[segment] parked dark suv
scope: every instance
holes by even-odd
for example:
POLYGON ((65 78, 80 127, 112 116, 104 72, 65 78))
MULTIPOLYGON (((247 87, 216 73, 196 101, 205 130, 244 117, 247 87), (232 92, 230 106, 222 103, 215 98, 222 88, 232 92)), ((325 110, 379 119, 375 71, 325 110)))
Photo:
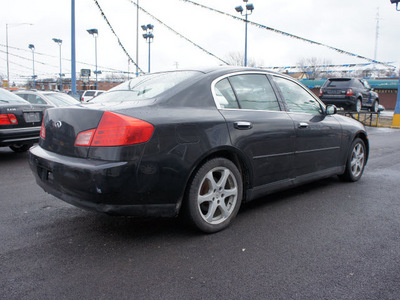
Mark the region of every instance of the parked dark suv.
POLYGON ((362 108, 367 108, 373 112, 378 112, 379 101, 378 94, 372 90, 372 89, 366 81, 354 78, 331 78, 326 80, 326 81, 321 88, 319 98, 326 104, 333 104, 338 107, 342 107, 353 111, 360 112, 362 108))

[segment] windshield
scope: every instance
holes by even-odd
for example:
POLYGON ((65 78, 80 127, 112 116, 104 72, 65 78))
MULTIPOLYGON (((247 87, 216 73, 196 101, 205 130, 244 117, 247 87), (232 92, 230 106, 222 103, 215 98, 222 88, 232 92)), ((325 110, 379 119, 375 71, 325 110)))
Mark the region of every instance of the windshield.
POLYGON ((185 80, 199 73, 195 71, 177 71, 171 72, 153 74, 141 76, 121 84, 108 91, 90 101, 91 102, 124 101, 139 101, 153 98, 168 90, 169 90, 185 80))
POLYGON ((68 94, 58 93, 46 93, 45 96, 56 106, 60 107, 65 106, 69 106, 78 104, 79 102, 70 96, 66 95, 68 94))
POLYGON ((29 104, 29 103, 20 97, 6 90, 2 89, 0 89, 0 103, 14 103, 25 104, 29 104))

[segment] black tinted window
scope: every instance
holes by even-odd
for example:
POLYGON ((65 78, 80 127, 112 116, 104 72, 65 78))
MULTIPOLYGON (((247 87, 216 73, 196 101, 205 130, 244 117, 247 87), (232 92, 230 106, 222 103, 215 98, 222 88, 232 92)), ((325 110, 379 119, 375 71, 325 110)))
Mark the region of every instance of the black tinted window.
POLYGON ((349 80, 328 80, 326 86, 327 87, 345 88, 347 88, 350 84, 351 81, 349 80))

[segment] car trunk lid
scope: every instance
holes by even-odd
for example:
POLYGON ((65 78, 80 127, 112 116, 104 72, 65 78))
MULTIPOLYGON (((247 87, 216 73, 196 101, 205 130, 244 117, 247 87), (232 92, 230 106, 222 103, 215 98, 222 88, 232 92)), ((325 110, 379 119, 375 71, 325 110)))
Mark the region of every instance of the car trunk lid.
POLYGON ((34 127, 40 126, 42 121, 43 113, 43 109, 40 107, 36 107, 29 105, 24 105, 16 104, 12 105, 0 105, 0 115, 6 115, 13 119, 12 124, 2 125, 1 128, 6 129, 11 128, 34 127))
POLYGON ((97 128, 104 111, 100 110, 95 110, 84 108, 54 108, 46 111, 43 124, 45 130, 40 141, 40 146, 43 148, 52 152, 67 156, 85 158, 88 156, 89 147, 75 146, 75 141, 78 134, 84 131, 97 128), (42 138, 44 134, 46 138, 42 138))

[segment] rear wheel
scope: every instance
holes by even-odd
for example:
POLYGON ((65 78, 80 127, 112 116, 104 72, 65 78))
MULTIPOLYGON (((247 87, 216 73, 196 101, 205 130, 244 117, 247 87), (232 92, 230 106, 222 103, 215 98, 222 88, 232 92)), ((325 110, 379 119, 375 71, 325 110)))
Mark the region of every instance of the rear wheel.
POLYGON ((211 233, 219 231, 227 227, 235 217, 240 207, 242 199, 242 177, 237 167, 231 161, 224 158, 215 158, 202 165, 189 184, 189 188, 187 198, 188 215, 191 222, 199 229, 204 232, 211 233))
POLYGON ((27 152, 26 151, 33 145, 31 144, 16 144, 9 146, 10 149, 17 153, 27 152))
POLYGON ((354 106, 354 112, 355 110, 358 114, 361 110, 362 108, 362 103, 361 99, 358 98, 356 101, 355 105, 354 106))
POLYGON ((349 152, 346 164, 346 168, 344 174, 339 176, 342 180, 352 182, 358 181, 361 177, 363 173, 366 162, 366 148, 364 143, 362 139, 356 138, 353 142, 349 152))

